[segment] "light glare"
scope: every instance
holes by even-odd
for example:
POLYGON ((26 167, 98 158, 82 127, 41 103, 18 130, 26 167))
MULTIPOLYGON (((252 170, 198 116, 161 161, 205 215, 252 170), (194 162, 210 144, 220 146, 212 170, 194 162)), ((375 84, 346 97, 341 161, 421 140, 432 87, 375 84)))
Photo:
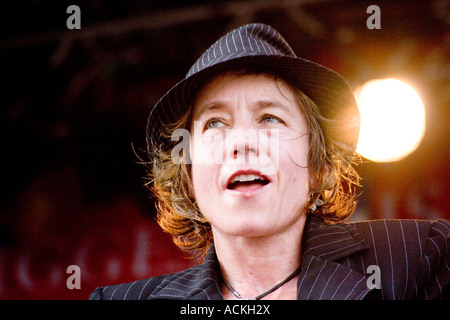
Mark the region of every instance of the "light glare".
POLYGON ((368 159, 379 162, 388 162, 401 160, 415 150, 421 142, 425 132, 425 113, 424 106, 419 96, 412 87, 401 81, 394 79, 383 79, 381 80, 373 80, 366 83, 354 93, 356 97, 361 116, 361 123, 360 134, 357 148, 357 152, 368 159))

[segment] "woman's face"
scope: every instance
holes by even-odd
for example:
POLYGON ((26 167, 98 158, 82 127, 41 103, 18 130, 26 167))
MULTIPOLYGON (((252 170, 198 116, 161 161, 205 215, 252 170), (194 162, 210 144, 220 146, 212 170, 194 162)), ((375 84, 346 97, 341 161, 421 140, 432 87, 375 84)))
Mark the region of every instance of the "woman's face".
POLYGON ((307 167, 309 144, 308 133, 306 121, 293 91, 285 82, 266 75, 240 75, 232 73, 226 73, 210 81, 198 94, 194 104, 190 154, 192 163, 192 172, 193 192, 201 212, 210 223, 214 234, 218 232, 229 235, 249 237, 265 236, 286 231, 304 218, 309 188, 309 175, 307 167))

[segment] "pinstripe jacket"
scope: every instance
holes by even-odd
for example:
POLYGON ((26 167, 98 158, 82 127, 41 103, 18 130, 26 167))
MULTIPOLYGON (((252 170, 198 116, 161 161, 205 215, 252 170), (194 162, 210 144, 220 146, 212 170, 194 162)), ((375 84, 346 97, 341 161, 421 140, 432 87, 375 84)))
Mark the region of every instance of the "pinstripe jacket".
MULTIPOLYGON (((329 225, 316 218, 312 217, 307 219, 305 227, 302 248, 302 267, 297 286, 298 299, 303 300, 335 299, 339 300, 380 299, 450 299, 450 222, 445 220, 432 221, 422 220, 377 220, 345 224, 329 225), (373 287, 372 277, 375 275, 369 265, 378 267, 382 288, 373 287)), ((129 283, 97 288, 89 298, 94 300, 105 299, 187 299, 192 300, 223 299, 219 288, 219 265, 214 247, 210 247, 204 263, 178 273, 154 277, 129 283)))

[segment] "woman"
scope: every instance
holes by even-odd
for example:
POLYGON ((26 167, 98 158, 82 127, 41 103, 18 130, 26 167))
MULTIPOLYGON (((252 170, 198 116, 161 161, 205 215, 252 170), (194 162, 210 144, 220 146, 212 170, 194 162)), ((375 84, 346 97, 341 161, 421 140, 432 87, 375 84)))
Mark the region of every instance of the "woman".
POLYGON ((448 246, 450 225, 447 221, 385 220, 347 224, 345 220, 353 213, 355 205, 355 191, 359 178, 353 167, 360 120, 354 96, 346 81, 333 71, 310 61, 298 58, 280 34, 268 25, 250 24, 232 31, 218 40, 198 59, 185 78, 170 90, 150 112, 147 131, 148 150, 152 164, 150 174, 153 191, 157 198, 158 222, 180 248, 198 255, 204 263, 179 273, 159 276, 130 283, 96 288, 90 299, 374 299, 444 299, 449 297, 450 277, 448 246))

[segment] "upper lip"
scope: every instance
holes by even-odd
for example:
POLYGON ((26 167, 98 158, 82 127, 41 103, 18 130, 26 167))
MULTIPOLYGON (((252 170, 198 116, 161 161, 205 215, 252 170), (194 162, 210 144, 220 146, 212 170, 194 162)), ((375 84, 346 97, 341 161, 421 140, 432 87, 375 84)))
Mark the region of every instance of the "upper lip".
POLYGON ((225 188, 226 190, 231 183, 234 178, 240 175, 255 175, 260 177, 265 180, 269 181, 270 184, 271 180, 268 176, 267 176, 263 174, 259 171, 250 169, 251 170, 239 170, 233 173, 227 180, 225 186, 225 188))

